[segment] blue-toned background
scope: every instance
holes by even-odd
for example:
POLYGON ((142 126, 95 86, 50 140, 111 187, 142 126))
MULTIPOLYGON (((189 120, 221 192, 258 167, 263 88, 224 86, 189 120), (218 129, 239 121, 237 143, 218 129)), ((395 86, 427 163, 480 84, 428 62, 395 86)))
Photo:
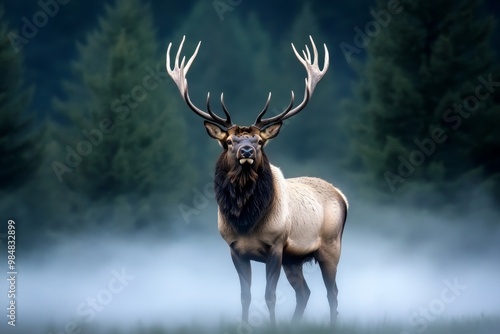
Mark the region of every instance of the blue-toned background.
MULTIPOLYGON (((289 102, 291 89, 301 101, 305 71, 293 54, 290 43, 301 49, 314 37, 323 64, 323 42, 330 50, 330 68, 305 110, 285 124, 279 136, 265 148, 270 159, 288 177, 305 175, 322 177, 342 189, 351 203, 338 273, 340 321, 347 331, 374 329, 385 333, 490 332, 500 324, 500 215, 500 83, 498 3, 491 0, 378 1, 354 0, 348 2, 208 0, 182 2, 123 0, 110 1, 50 0, 13 2, 5 0, 0 3, 0 227, 1 267, 7 277, 7 220, 16 221, 16 327, 9 326, 5 315, 0 316, 2 333, 95 333, 102 331, 161 333, 184 327, 187 333, 209 328, 215 332, 244 333, 261 332, 268 322, 264 300, 265 268, 256 263, 250 324, 244 328, 239 323, 239 283, 226 245, 218 234, 212 176, 220 146, 206 135, 201 119, 188 109, 165 70, 165 52, 170 41, 175 53, 184 34, 186 38, 183 54, 189 57, 200 39, 201 49, 188 75, 191 99, 202 108, 210 91, 212 108, 220 112, 219 95, 222 91, 235 124, 251 125, 263 106, 270 90, 273 94, 268 114, 278 114, 289 102)), ((312 293, 304 323, 327 328, 328 306, 318 265, 306 265, 305 271, 312 293)), ((287 325, 296 302, 292 289, 283 278, 278 285, 278 320, 287 325)), ((0 304, 6 315, 9 301, 7 280, 0 280, 0 304)))

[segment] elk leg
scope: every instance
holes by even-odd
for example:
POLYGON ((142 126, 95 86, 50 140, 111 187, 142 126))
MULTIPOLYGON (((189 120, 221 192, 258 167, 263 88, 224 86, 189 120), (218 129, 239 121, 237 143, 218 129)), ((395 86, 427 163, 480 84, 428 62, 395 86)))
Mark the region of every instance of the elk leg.
POLYGON ((266 303, 269 309, 271 325, 274 326, 276 325, 275 311, 276 297, 276 288, 279 278, 281 270, 282 260, 282 249, 278 250, 272 250, 266 263, 266 290, 265 295, 266 303))
POLYGON ((336 282, 337 263, 334 262, 335 257, 320 252, 316 258, 318 260, 327 292, 327 296, 330 308, 330 318, 332 326, 336 321, 338 313, 337 311, 338 303, 337 297, 338 295, 338 290, 336 282))
POLYGON ((241 289, 242 318, 242 321, 248 323, 249 309, 250 304, 251 300, 251 267, 250 260, 242 257, 237 254, 234 250, 231 250, 231 255, 234 265, 239 276, 241 289))
POLYGON ((308 301, 310 294, 310 290, 304 278, 302 264, 298 264, 288 265, 283 265, 284 271, 289 282, 295 291, 296 293, 296 306, 292 320, 295 321, 299 321, 302 317, 308 301))

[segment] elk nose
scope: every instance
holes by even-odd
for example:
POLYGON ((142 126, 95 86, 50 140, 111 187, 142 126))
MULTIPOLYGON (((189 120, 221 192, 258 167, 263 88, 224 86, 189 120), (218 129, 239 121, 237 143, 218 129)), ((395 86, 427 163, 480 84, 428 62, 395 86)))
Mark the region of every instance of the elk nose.
POLYGON ((246 158, 251 158, 254 154, 254 148, 251 146, 244 146, 240 148, 240 153, 241 157, 246 158))

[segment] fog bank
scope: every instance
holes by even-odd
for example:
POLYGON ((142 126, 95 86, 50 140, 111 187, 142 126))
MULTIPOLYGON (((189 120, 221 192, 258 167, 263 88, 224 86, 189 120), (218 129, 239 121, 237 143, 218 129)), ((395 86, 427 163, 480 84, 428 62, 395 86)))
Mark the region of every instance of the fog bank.
MULTIPOLYGON (((214 218, 207 235, 188 235, 170 240, 160 241, 155 237, 120 239, 95 236, 68 240, 48 251, 41 250, 29 258, 18 258, 17 331, 29 327, 46 334, 51 323, 54 334, 98 324, 127 328, 141 324, 146 325, 179 326, 194 323, 215 326, 223 322, 237 323, 240 315, 239 282, 231 261, 228 247, 218 234, 214 218)), ((500 267, 498 263, 500 252, 500 232, 476 218, 463 217, 457 221, 446 221, 430 214, 384 209, 354 206, 348 220, 344 234, 343 251, 338 271, 339 311, 341 321, 378 322, 387 319, 400 322, 403 330, 417 331, 423 324, 444 318, 474 316, 482 314, 500 314, 500 267)), ((303 270, 312 293, 305 315, 306 320, 323 323, 328 322, 328 307, 325 290, 318 265, 309 263, 303 270)), ((257 328, 268 321, 264 298, 265 277, 263 264, 253 263, 253 295, 250 324, 257 328)), ((294 293, 282 273, 278 286, 277 316, 280 322, 289 322, 295 305, 294 293)), ((2 333, 14 333, 3 316, 2 333)), ((0 291, 8 291, 5 279, 0 285, 0 291)), ((209 208, 206 215, 215 217, 215 209, 209 208)))

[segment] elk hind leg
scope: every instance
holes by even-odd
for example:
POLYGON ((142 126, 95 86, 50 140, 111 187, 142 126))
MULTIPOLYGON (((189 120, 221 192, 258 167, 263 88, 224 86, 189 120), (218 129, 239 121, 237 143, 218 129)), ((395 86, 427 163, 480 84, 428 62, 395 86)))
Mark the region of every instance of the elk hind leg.
POLYGON ((304 278, 303 273, 302 263, 295 264, 284 264, 283 267, 284 271, 289 282, 295 291, 296 293, 296 306, 293 317, 293 322, 299 321, 302 317, 308 301, 310 294, 310 290, 304 278))
POLYGON ((319 263, 325 285, 327 292, 327 297, 330 309, 330 320, 332 325, 336 322, 338 313, 337 311, 338 303, 338 290, 336 282, 336 276, 338 260, 338 256, 336 256, 330 252, 326 252, 318 251, 318 256, 315 257, 319 263))

